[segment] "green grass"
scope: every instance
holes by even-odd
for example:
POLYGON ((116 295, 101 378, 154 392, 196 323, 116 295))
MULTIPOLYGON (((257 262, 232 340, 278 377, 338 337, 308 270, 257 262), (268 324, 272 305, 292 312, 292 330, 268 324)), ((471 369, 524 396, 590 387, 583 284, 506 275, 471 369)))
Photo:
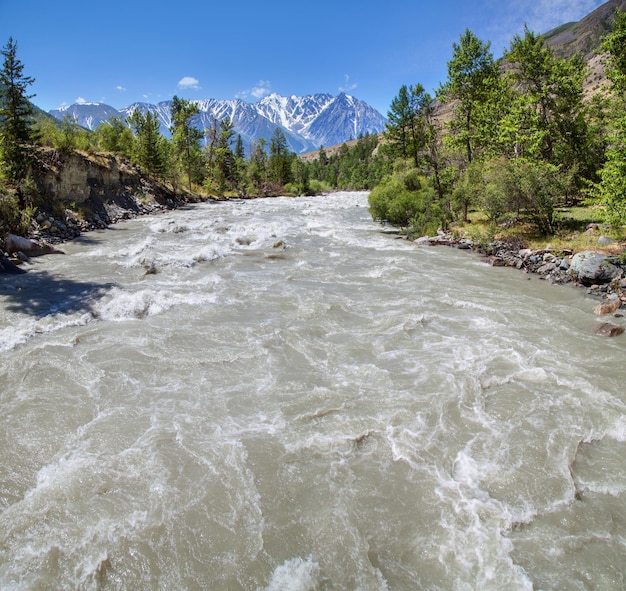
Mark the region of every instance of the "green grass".
POLYGON ((570 250, 576 252, 593 249, 618 254, 625 252, 624 235, 624 229, 617 231, 604 224, 602 209, 597 206, 558 207, 556 218, 557 232, 553 235, 543 235, 531 224, 523 220, 504 226, 490 223, 484 213, 480 211, 472 211, 469 215, 469 223, 459 223, 453 229, 454 233, 460 236, 467 236, 477 242, 487 242, 494 239, 503 240, 518 240, 531 249, 542 249, 549 248, 556 251, 570 250), (597 241, 600 236, 606 236, 611 238, 616 242, 606 247, 598 246, 597 241), (586 233, 590 224, 598 224, 599 228, 586 233))

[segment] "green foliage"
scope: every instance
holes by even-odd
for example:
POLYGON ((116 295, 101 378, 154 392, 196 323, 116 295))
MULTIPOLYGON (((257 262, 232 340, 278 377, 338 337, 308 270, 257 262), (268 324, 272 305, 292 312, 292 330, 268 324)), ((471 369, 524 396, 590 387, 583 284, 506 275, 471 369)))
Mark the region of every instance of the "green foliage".
POLYGON ((616 10, 613 22, 613 31, 603 39, 601 50, 608 54, 607 73, 617 92, 623 94, 626 90, 626 12, 620 10, 616 10))
POLYGON ((457 180, 452 195, 452 206, 458 217, 460 217, 464 222, 468 222, 468 215, 470 208, 478 205, 484 193, 484 180, 482 174, 482 163, 475 161, 470 164, 457 180))
POLYGON ((467 163, 471 162, 479 145, 482 133, 478 126, 481 119, 480 113, 492 96, 490 90, 496 83, 498 76, 498 68, 490 51, 490 43, 481 41, 467 28, 459 42, 453 44, 453 57, 448 63, 448 78, 438 91, 438 98, 444 102, 457 101, 453 118, 449 125, 450 134, 448 138, 452 145, 464 149, 467 163))
POLYGON ((564 184, 562 175, 557 167, 547 162, 519 159, 512 162, 513 166, 514 182, 519 188, 521 199, 525 206, 526 211, 539 230, 546 234, 553 234, 555 230, 555 220, 556 206, 563 192, 564 184))
POLYGON ((38 116, 35 121, 34 126, 38 135, 40 143, 45 146, 58 148, 60 141, 60 126, 57 120, 51 117, 38 116))
POLYGON ((503 118, 505 131, 501 136, 502 143, 509 146, 507 153, 535 160, 541 160, 568 170, 575 171, 575 181, 578 187, 582 186, 584 177, 589 178, 598 165, 594 143, 595 137, 588 122, 589 110, 583 100, 583 83, 588 71, 579 56, 567 59, 557 58, 541 36, 535 35, 526 28, 524 37, 515 36, 505 57, 515 67, 511 76, 512 103, 508 112, 503 118))
POLYGON ((35 138, 33 127, 33 121, 34 111, 29 99, 35 95, 26 95, 27 88, 34 82, 33 78, 24 76, 23 71, 24 66, 17 57, 17 43, 11 37, 0 53, 4 56, 3 66, 0 72, 0 171, 2 175, 9 183, 17 184, 24 180, 29 172, 33 157, 33 142, 35 138))
POLYGON ((202 182, 203 158, 200 146, 200 141, 203 136, 202 132, 195 127, 192 122, 193 117, 199 114, 199 109, 197 105, 174 95, 172 102, 171 110, 172 116, 172 124, 171 128, 172 136, 171 142, 172 146, 172 156, 178 166, 187 175, 188 189, 192 192, 192 181, 202 182))
POLYGON ((596 188, 595 192, 606 209, 606 219, 616 229, 626 222, 626 114, 626 97, 626 12, 616 11, 613 32, 604 39, 602 49, 608 53, 608 74, 614 85, 615 102, 616 110, 620 115, 614 118, 611 125, 609 139, 610 144, 606 154, 606 162, 599 175, 600 181, 596 188))
POLYGON ((16 196, 5 193, 0 191, 0 236, 12 231, 18 226, 21 218, 20 211, 19 202, 16 196))
POLYGON ((293 181, 291 172, 293 155, 289 150, 286 137, 280 128, 277 126, 272 135, 270 143, 269 152, 268 170, 270 179, 275 185, 282 186, 293 181))
POLYGON ((163 178, 167 175, 169 160, 169 148, 167 140, 160 134, 158 118, 148 111, 145 115, 136 109, 128 119, 128 121, 135 133, 135 141, 133 142, 132 161, 137 164, 148 173, 163 178))
POLYGON ((407 229, 412 234, 434 233, 439 227, 446 227, 449 220, 449 214, 435 198, 436 194, 432 185, 428 180, 421 176, 415 168, 405 168, 387 177, 372 190, 368 198, 371 216, 376 221, 387 223, 407 229))
POLYGON ((626 222, 626 143, 620 139, 626 135, 626 120, 623 129, 615 133, 615 144, 607 151, 607 161, 600 173, 600 181, 595 191, 604 207, 606 220, 615 230, 626 222))
POLYGON ((130 159, 132 157, 134 140, 132 132, 128 126, 118 117, 114 117, 105 122, 100 124, 94 131, 94 138, 96 146, 101 150, 125 157, 130 159))
POLYGON ((391 107, 387 114, 388 121, 384 135, 387 142, 387 154, 404 159, 411 158, 415 167, 419 166, 424 157, 424 153, 435 139, 435 128, 432 122, 432 114, 434 109, 432 97, 426 92, 421 84, 408 87, 406 85, 402 86, 398 95, 392 100, 391 107))
POLYGON ((345 143, 336 151, 329 156, 323 146, 319 150, 317 158, 311 162, 304 163, 309 180, 309 186, 315 180, 319 181, 330 190, 334 189, 345 190, 368 190, 375 186, 391 171, 392 162, 387 155, 376 154, 379 138, 375 135, 367 134, 358 138, 356 142, 350 147, 345 143))
POLYGON ((71 152, 78 149, 83 150, 88 150, 90 145, 89 137, 86 130, 80 127, 75 121, 66 115, 63 120, 60 131, 56 139, 57 141, 55 147, 65 152, 71 152))

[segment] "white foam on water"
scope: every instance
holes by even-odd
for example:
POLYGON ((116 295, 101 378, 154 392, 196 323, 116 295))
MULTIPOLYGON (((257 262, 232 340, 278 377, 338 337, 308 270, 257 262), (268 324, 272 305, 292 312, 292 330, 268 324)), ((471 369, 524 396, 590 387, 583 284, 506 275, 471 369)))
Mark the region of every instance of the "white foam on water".
POLYGON ((62 330, 66 328, 84 326, 93 320, 93 315, 88 312, 67 315, 61 314, 46 316, 40 319, 26 318, 19 317, 19 321, 12 326, 0 329, 0 352, 7 352, 27 343, 37 336, 49 334, 62 330))
POLYGON ((136 320, 163 313, 174 307, 184 305, 190 306, 206 304, 215 301, 215 296, 211 294, 181 294, 166 290, 143 289, 131 292, 114 286, 105 297, 93 305, 93 313, 96 318, 108 321, 121 321, 136 320))
POLYGON ((275 568, 270 581, 264 591, 313 591, 317 588, 319 571, 319 565, 310 556, 305 559, 298 557, 287 560, 282 564, 275 568))
MULTIPOLYGON (((210 581, 212 589, 257 588, 302 591, 321 588, 372 589, 529 590, 542 573, 546 547, 560 549, 562 589, 576 586, 568 560, 594 556, 582 541, 586 531, 598 532, 619 558, 620 538, 611 529, 613 513, 624 493, 620 461, 626 434, 619 342, 588 337, 572 319, 585 308, 579 303, 542 306, 514 280, 515 295, 506 290, 507 271, 473 265, 472 256, 447 249, 416 248, 410 242, 382 234, 367 218, 365 196, 343 194, 315 199, 284 199, 205 205, 129 223, 128 230, 103 234, 103 243, 68 246, 68 255, 40 262, 48 273, 81 280, 86 272, 106 286, 76 313, 37 317, 2 309, 0 339, 7 404, 0 414, 0 430, 18 424, 21 449, 2 458, 0 469, 9 480, 0 515, 0 588, 38 588, 113 588, 118 580, 133 588, 187 588, 190 581, 210 581), (571 510, 587 514, 587 494, 600 517, 590 529, 571 526, 565 541, 559 516, 571 510), (514 545, 525 536, 529 540, 523 564, 514 545), (268 260, 278 240, 286 246, 281 260, 268 260), (47 408, 76 408, 67 421, 47 408), (581 546, 572 559, 565 550, 570 539, 581 546), (153 263, 155 274, 140 269, 153 263)), ((550 288, 535 281, 534 291, 550 288)))

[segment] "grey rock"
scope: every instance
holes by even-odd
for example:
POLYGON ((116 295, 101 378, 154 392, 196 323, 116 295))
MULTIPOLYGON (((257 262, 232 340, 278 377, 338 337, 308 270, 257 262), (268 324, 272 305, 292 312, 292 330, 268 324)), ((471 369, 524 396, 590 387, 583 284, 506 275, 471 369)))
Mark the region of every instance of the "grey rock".
POLYGON ((602 284, 608 283, 617 277, 622 270, 608 261, 606 255, 589 251, 584 251, 574 255, 571 262, 569 271, 573 277, 585 285, 602 284))

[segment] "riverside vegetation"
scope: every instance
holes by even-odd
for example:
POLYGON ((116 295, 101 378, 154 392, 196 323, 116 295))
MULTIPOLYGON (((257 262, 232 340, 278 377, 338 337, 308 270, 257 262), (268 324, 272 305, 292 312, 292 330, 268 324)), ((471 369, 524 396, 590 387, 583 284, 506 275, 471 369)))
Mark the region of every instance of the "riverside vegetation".
POLYGON ((626 13, 616 10, 611 32, 603 38, 600 50, 606 57, 607 84, 591 94, 583 92, 589 69, 581 56, 558 57, 542 36, 527 30, 514 37, 501 60, 494 59, 489 45, 467 29, 453 45, 446 78, 433 97, 419 84, 402 86, 389 107, 387 131, 380 136, 366 136, 333 149, 321 147, 316 154, 299 157, 288 150, 285 135, 277 128, 269 143, 262 139, 246 150, 227 119, 202 132, 190 124, 198 109, 192 102, 173 97, 171 140, 160 135, 157 118, 136 112, 127 120, 114 119, 90 133, 66 118, 61 124, 32 106, 27 90, 34 80, 24 75, 13 38, 3 48, 4 64, 0 76, 0 233, 26 234, 52 241, 69 238, 84 229, 104 225, 118 218, 199 199, 239 198, 313 194, 335 190, 371 190, 369 202, 372 219, 396 226, 409 238, 445 232, 447 242, 468 245, 490 254, 533 248, 563 259, 581 250, 607 251, 607 262, 619 270, 600 291, 622 298, 623 230, 626 216, 626 13), (79 160, 85 168, 86 193, 79 197, 63 190, 58 181, 69 162, 79 160), (119 174, 103 181, 103 158, 119 174))

